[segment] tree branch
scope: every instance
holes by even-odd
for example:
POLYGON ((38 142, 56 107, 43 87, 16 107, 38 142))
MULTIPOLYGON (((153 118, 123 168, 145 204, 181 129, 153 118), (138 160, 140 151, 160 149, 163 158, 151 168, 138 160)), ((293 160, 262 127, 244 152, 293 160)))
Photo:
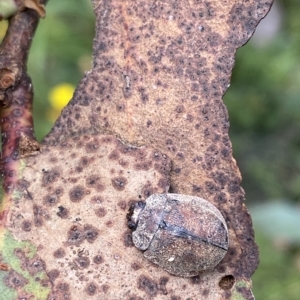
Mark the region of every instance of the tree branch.
MULTIPOLYGON (((2 136, 1 169, 1 173, 3 177, 3 186, 5 194, 0 207, 0 223, 5 221, 6 209, 11 200, 11 196, 18 184, 21 168, 20 158, 35 153, 39 150, 39 144, 36 140, 34 133, 34 128, 32 115, 33 93, 33 89, 30 78, 27 74, 27 63, 28 55, 32 40, 39 21, 39 16, 38 12, 32 9, 24 8, 9 20, 9 26, 4 39, 0 47, 0 124, 2 136)), ((41 1, 41 5, 48 1, 41 1)))

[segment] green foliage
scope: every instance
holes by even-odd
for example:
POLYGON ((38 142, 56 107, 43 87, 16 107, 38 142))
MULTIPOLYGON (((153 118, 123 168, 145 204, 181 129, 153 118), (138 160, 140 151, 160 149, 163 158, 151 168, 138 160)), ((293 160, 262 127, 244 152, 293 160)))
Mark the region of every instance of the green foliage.
POLYGON ((293 300, 298 300, 300 294, 299 265, 297 269, 297 257, 299 261, 300 253, 295 253, 290 249, 280 249, 276 247, 270 237, 266 235, 262 232, 260 227, 255 227, 256 231, 256 241, 259 247, 261 260, 260 261, 259 269, 254 274, 252 278, 253 282, 253 292, 257 300, 280 300, 284 299, 293 300))
POLYGON ((279 241, 287 247, 300 247, 300 207, 298 207, 294 204, 286 201, 273 201, 262 204, 257 205, 251 208, 251 213, 253 221, 256 227, 257 227, 267 235, 270 240, 279 241))
POLYGON ((300 27, 299 15, 300 11, 300 5, 288 0, 285 4, 284 27, 272 43, 264 47, 255 47, 251 42, 237 51, 236 63, 232 78, 231 86, 226 94, 224 99, 229 111, 231 125, 230 134, 233 143, 234 153, 243 175, 243 186, 246 191, 247 199, 252 202, 270 199, 286 198, 296 200, 300 199, 300 159, 299 155, 300 145, 300 103, 299 99, 300 89, 300 39, 299 35, 300 27))
POLYGON ((300 98, 300 61, 299 57, 300 49, 300 6, 298 1, 281 1, 284 14, 284 20, 283 27, 272 43, 264 47, 257 47, 251 42, 238 50, 230 88, 223 99, 228 107, 231 125, 230 136, 233 144, 234 154, 241 171, 248 204, 257 203, 256 207, 252 212, 256 235, 256 240, 260 250, 260 265, 253 277, 253 291, 256 299, 275 300, 287 299, 292 300, 299 299, 300 291, 300 271, 299 226, 294 222, 297 207, 281 207, 286 205, 274 202, 274 199, 289 199, 299 203, 300 193, 300 98), (286 243, 285 247, 279 247, 275 244, 280 240, 286 243), (269 204, 261 205, 263 200, 273 201, 269 204), (295 212, 291 213, 294 208, 295 212))
POLYGON ((40 140, 50 131, 54 120, 51 112, 52 108, 49 102, 49 93, 54 87, 63 82, 66 82, 76 86, 82 77, 84 72, 90 70, 92 58, 92 42, 94 37, 95 27, 95 19, 90 0, 76 0, 76 6, 72 0, 68 1, 49 1, 46 10, 46 18, 41 20, 34 39, 30 53, 28 65, 28 71, 32 79, 35 91, 34 119, 35 123, 35 129, 38 140, 40 140))

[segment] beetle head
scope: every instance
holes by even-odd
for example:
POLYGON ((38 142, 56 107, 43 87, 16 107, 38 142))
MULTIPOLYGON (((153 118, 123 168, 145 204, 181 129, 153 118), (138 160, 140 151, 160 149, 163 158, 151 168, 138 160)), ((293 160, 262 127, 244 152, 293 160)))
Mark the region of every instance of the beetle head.
POLYGON ((133 204, 132 204, 127 215, 127 221, 128 219, 127 226, 132 230, 136 230, 141 212, 143 211, 146 205, 146 202, 144 201, 139 201, 133 204))

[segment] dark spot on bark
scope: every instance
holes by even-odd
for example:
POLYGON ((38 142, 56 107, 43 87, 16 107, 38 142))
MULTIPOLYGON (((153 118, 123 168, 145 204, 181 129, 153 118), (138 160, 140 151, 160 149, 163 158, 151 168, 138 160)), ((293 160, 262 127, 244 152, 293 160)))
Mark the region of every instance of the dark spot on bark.
POLYGON ((153 188, 150 182, 146 182, 148 183, 144 185, 142 189, 142 194, 145 199, 149 197, 152 193, 153 195, 153 188))
POLYGON ((164 286, 168 283, 169 279, 169 277, 165 276, 164 276, 160 278, 159 281, 159 285, 164 285, 164 286))
POLYGON ((118 161, 119 165, 120 165, 125 168, 128 166, 128 162, 125 160, 121 159, 118 161))
POLYGON ((56 188, 54 192, 58 197, 62 195, 63 193, 63 188, 59 187, 57 188, 56 188))
POLYGON ((14 250, 14 254, 21 260, 25 259, 26 257, 25 253, 21 248, 17 248, 14 250))
POLYGON ((147 128, 148 128, 152 125, 152 121, 150 120, 148 120, 146 124, 147 128))
POLYGON ((154 297, 157 295, 158 289, 156 282, 154 281, 150 278, 146 276, 143 275, 138 278, 138 287, 139 289, 144 291, 148 296, 154 297))
POLYGON ((40 227, 43 225, 43 212, 42 207, 37 205, 33 205, 34 224, 35 226, 40 227))
POLYGON ((107 47, 106 48, 106 44, 104 42, 100 42, 98 46, 98 49, 99 53, 105 52, 107 47))
POLYGON ((39 258, 35 256, 31 259, 27 259, 24 261, 23 261, 22 265, 21 265, 23 269, 27 270, 32 276, 45 269, 45 265, 44 261, 39 258))
POLYGON ((21 117, 23 115, 23 111, 20 109, 15 109, 12 111, 12 115, 15 117, 21 117))
MULTIPOLYGON (((24 179, 21 179, 17 181, 17 186, 19 190, 23 191, 29 188, 30 187, 30 183, 24 179)), ((10 174, 7 175, 10 176, 10 174)), ((11 175, 14 176, 14 174, 11 175)))
POLYGON ((68 209, 62 206, 59 206, 58 208, 59 212, 58 210, 57 214, 60 218, 65 219, 68 217, 69 213, 68 209))
POLYGON ((60 172, 57 170, 52 170, 50 171, 45 171, 43 172, 42 181, 42 185, 45 186, 52 184, 57 180, 60 175, 60 172))
POLYGON ((228 176, 225 173, 221 172, 217 171, 219 172, 217 172, 213 174, 213 179, 214 177, 215 182, 219 183, 222 187, 222 189, 228 180, 228 176))
MULTIPOLYGON (((40 284, 42 287, 50 287, 51 285, 51 281, 47 278, 48 279, 44 279, 40 280, 40 284)), ((37 277, 34 279, 37 281, 39 281, 39 279, 41 278, 37 277)))
POLYGON ((85 239, 85 235, 83 229, 81 227, 74 225, 69 229, 68 233, 68 237, 67 240, 68 244, 77 245, 81 244, 84 240, 85 239))
POLYGON ((200 88, 198 83, 193 82, 191 85, 191 91, 196 92, 198 92, 200 88))
POLYGON ((85 157, 81 157, 79 164, 80 162, 80 165, 85 166, 89 165, 90 161, 89 158, 84 156, 85 157))
POLYGON ((216 268, 219 273, 224 273, 226 269, 224 266, 225 265, 219 264, 216 268))
POLYGON ((84 228, 84 232, 86 240, 90 243, 93 243, 97 238, 99 234, 99 230, 91 225, 85 225, 84 228))
POLYGON ((232 288, 235 282, 235 278, 231 275, 227 275, 223 277, 222 277, 219 283, 220 288, 224 290, 228 290, 232 288))
POLYGON ((78 182, 79 178, 74 177, 76 178, 69 178, 70 183, 74 184, 78 182))
POLYGON ((113 150, 115 151, 112 151, 108 157, 110 160, 118 160, 119 158, 119 154, 117 150, 113 150))
POLYGON ((10 270, 7 275, 4 276, 4 279, 3 279, 6 286, 13 289, 17 289, 21 287, 22 287, 28 283, 28 279, 27 279, 20 274, 13 270, 10 270))
POLYGON ((101 182, 100 177, 96 175, 92 175, 90 176, 86 179, 86 183, 88 187, 93 188, 94 188, 99 192, 104 190, 105 188, 105 187, 101 182))
POLYGON ((214 198, 216 202, 221 203, 225 203, 227 201, 227 197, 225 193, 221 192, 222 193, 217 193, 214 198))
POLYGON ((6 172, 7 176, 11 178, 14 177, 15 173, 13 170, 7 170, 6 172))
POLYGON ((80 257, 78 257, 74 259, 74 263, 81 269, 84 269, 89 267, 90 263, 90 259, 88 257, 82 256, 80 257))
POLYGON ((127 184, 127 179, 124 177, 120 177, 122 176, 118 177, 117 177, 111 180, 113 186, 116 190, 120 191, 124 189, 126 184, 127 184))
POLYGON ((86 144, 85 148, 87 153, 95 153, 97 150, 98 152, 98 150, 100 146, 99 141, 95 139, 95 140, 90 142, 86 144))
POLYGON ((31 227, 32 225, 30 221, 26 220, 25 219, 22 223, 22 230, 26 232, 27 232, 31 231, 31 227))
POLYGON ((102 196, 101 198, 98 194, 97 196, 93 196, 91 199, 91 202, 94 204, 99 204, 103 202, 102 196))
POLYGON ((191 97, 191 101, 195 102, 196 101, 198 100, 198 96, 194 95, 192 96, 191 97))
POLYGON ((52 270, 47 273, 47 274, 51 282, 52 282, 57 278, 58 278, 60 273, 59 270, 55 269, 52 270))
POLYGON ((143 103, 147 102, 149 100, 149 96, 146 94, 141 94, 140 97, 143 103))
POLYGON ((119 103, 116 105, 117 111, 121 112, 124 111, 126 107, 125 103, 119 103))
POLYGON ((69 291, 69 284, 68 284, 64 282, 61 282, 57 284, 57 290, 65 292, 69 291))
POLYGON ((162 189, 166 189, 169 185, 169 181, 167 179, 161 178, 158 183, 158 186, 162 188, 162 189))
POLYGON ((103 293, 107 293, 108 289, 109 289, 109 285, 105 284, 104 283, 101 287, 101 288, 103 292, 103 293))
POLYGON ((189 114, 186 115, 186 120, 190 122, 191 123, 192 123, 194 119, 193 115, 189 114))
POLYGON ((86 179, 86 183, 88 187, 95 187, 98 182, 100 181, 100 177, 96 175, 92 175, 90 176, 86 179))
POLYGON ((127 299, 128 300, 145 300, 143 298, 139 297, 138 296, 133 294, 134 295, 130 295, 127 299))
POLYGON ((123 242, 125 246, 126 247, 130 247, 134 246, 132 239, 132 235, 131 231, 126 231, 123 235, 123 242))
POLYGON ((95 210, 95 214, 99 217, 103 217, 107 214, 107 210, 103 207, 101 207, 95 210))
POLYGON ((184 160, 184 158, 185 158, 183 153, 179 152, 176 154, 177 159, 184 160))
POLYGON ((120 142, 117 144, 117 148, 122 154, 135 156, 135 154, 137 150, 137 149, 123 144, 120 142))
POLYGON ((94 256, 93 258, 93 262, 96 264, 100 264, 104 262, 104 260, 102 256, 98 254, 99 255, 94 256))
POLYGON ((117 203, 117 204, 122 210, 126 210, 126 205, 127 207, 126 202, 127 201, 122 200, 117 203))
POLYGON ((232 182, 230 182, 228 187, 228 191, 230 194, 234 194, 240 191, 240 187, 238 182, 234 181, 232 182))
POLYGON ((251 33, 253 32, 257 24, 257 20, 253 18, 251 18, 245 23, 245 27, 248 32, 251 33))
POLYGON ((175 110, 177 113, 181 113, 184 112, 184 106, 182 105, 178 105, 175 109, 175 110))
POLYGON ((217 185, 210 181, 206 181, 205 184, 205 190, 210 194, 215 194, 218 190, 219 192, 219 187, 217 185))
POLYGON ((76 171, 80 173, 81 172, 83 171, 83 168, 79 166, 77 166, 76 169, 76 171))
POLYGON ((58 248, 60 249, 55 250, 53 254, 54 257, 58 259, 61 258, 63 258, 66 254, 64 249, 62 248, 58 248))
POLYGON ((170 300, 181 300, 181 297, 175 296, 171 296, 170 300))
POLYGON ((131 264, 131 268, 135 271, 137 271, 137 270, 141 269, 141 267, 139 263, 135 262, 131 264))
POLYGON ((231 247, 228 250, 226 255, 222 261, 223 263, 228 261, 232 261, 234 258, 232 257, 236 256, 237 253, 235 248, 231 247))
POLYGON ((34 225, 37 227, 42 227, 44 223, 42 218, 34 218, 33 222, 34 220, 34 225))
POLYGON ((222 157, 228 157, 230 154, 230 150, 226 148, 224 148, 221 150, 221 154, 224 156, 222 157))
POLYGON ((58 197, 55 195, 48 195, 44 197, 44 201, 43 201, 45 205, 50 207, 55 205, 58 201, 58 197))
POLYGON ((162 162, 164 163, 158 163, 154 165, 155 170, 157 170, 160 174, 164 175, 168 173, 169 172, 169 168, 167 164, 168 163, 162 162))
POLYGON ((93 283, 89 283, 86 287, 85 290, 88 295, 91 296, 95 295, 97 292, 97 288, 98 288, 96 284, 92 282, 93 283))
POLYGON ((199 275, 197 276, 191 277, 190 280, 192 284, 200 284, 201 280, 200 281, 200 276, 199 275))
POLYGON ((148 171, 150 168, 152 164, 152 161, 144 161, 142 162, 141 162, 134 164, 134 169, 138 171, 141 170, 143 170, 148 171))
POLYGON ((132 95, 132 90, 131 86, 125 86, 127 85, 123 86, 122 90, 123 92, 123 94, 126 99, 131 97, 132 95))
POLYGON ((84 197, 86 192, 84 187, 79 185, 74 187, 69 191, 69 197, 72 202, 77 202, 81 201, 84 197))
POLYGON ((168 292, 166 288, 166 284, 168 283, 169 279, 169 277, 165 276, 164 276, 160 278, 158 284, 158 288, 162 293, 166 295, 167 293, 168 295, 168 292))
POLYGON ((107 227, 112 227, 113 226, 113 222, 110 220, 105 223, 107 227))
MULTIPOLYGON (((243 286, 242 287, 238 287, 236 288, 237 292, 241 295, 242 299, 253 299, 253 295, 251 291, 251 289, 250 291, 247 287, 243 286)), ((231 292, 230 294, 228 289, 228 292, 231 296, 231 292)))
POLYGON ((73 120, 70 118, 68 118, 67 121, 67 128, 73 128, 75 124, 73 120))

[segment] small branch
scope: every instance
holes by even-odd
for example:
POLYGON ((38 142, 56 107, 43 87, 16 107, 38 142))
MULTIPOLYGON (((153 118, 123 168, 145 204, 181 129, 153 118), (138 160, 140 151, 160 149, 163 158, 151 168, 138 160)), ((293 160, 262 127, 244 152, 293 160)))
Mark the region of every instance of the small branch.
POLYGON ((37 12, 27 9, 19 13, 9 20, 9 26, 4 39, 0 47, 0 88, 2 93, 10 87, 16 84, 26 70, 26 66, 30 45, 31 47, 32 38, 35 32, 39 18, 37 12))
MULTIPOLYGON (((28 55, 31 44, 39 19, 39 15, 35 10, 29 9, 24 9, 9 20, 9 26, 4 39, 0 47, 0 122, 2 142, 1 163, 1 174, 3 178, 3 182, 4 196, 1 203, 0 210, 0 224, 4 225, 9 205, 12 199, 13 193, 17 188, 22 166, 19 158, 35 153, 39 150, 39 145, 34 135, 34 130, 32 114, 33 96, 33 89, 30 78, 27 74, 27 63, 28 55)), ((47 1, 41 1, 41 5, 47 1)))

